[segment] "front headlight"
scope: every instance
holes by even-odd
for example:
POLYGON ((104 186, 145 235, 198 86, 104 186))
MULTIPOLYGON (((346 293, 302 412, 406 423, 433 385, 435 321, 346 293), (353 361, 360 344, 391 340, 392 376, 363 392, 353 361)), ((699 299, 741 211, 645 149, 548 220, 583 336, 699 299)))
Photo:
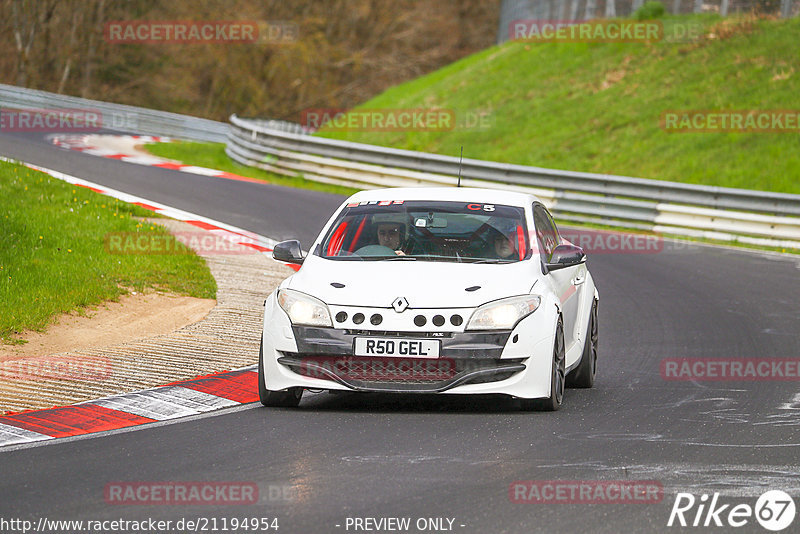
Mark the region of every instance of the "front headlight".
POLYGON ((296 291, 288 289, 283 289, 278 292, 277 300, 280 306, 288 315, 292 324, 333 327, 329 311, 325 303, 318 299, 306 294, 296 291))
POLYGON ((511 329, 522 319, 535 311, 540 305, 541 297, 537 295, 526 295, 498 300, 480 306, 472 315, 467 324, 466 330, 504 330, 511 329))

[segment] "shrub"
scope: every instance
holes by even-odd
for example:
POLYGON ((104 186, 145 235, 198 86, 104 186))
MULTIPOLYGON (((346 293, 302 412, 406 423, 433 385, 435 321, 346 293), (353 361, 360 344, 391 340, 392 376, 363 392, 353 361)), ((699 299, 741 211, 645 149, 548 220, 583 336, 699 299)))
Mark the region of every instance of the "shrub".
POLYGON ((665 9, 663 4, 658 1, 648 1, 641 6, 634 14, 634 18, 638 20, 648 20, 660 18, 665 14, 665 9))

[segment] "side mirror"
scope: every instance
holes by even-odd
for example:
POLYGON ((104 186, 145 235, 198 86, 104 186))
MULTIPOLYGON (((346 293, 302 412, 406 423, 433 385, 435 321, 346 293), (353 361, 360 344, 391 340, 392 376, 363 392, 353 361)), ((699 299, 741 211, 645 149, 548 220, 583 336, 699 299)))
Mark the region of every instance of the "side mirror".
POLYGON ((548 272, 577 265, 585 261, 586 256, 582 248, 571 244, 562 244, 557 246, 554 250, 549 263, 546 264, 548 272))
POLYGON ((300 242, 297 240, 288 240, 276 244, 273 250, 273 258, 276 260, 288 263, 297 264, 302 264, 304 260, 301 249, 300 242))

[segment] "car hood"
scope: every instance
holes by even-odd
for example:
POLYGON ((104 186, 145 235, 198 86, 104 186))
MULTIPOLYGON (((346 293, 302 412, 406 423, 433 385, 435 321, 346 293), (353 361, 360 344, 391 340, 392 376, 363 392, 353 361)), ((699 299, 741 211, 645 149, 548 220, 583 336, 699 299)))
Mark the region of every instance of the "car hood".
POLYGON ((509 264, 481 264, 417 261, 338 261, 309 256, 300 270, 290 278, 286 287, 312 295, 331 305, 379 307, 390 307, 393 300, 399 297, 406 297, 411 308, 464 307, 476 307, 486 302, 500 298, 528 293, 537 278, 534 261, 527 261, 509 264), (465 291, 473 286, 480 286, 475 291, 465 291), (345 285, 339 288, 333 287, 333 283, 345 285))

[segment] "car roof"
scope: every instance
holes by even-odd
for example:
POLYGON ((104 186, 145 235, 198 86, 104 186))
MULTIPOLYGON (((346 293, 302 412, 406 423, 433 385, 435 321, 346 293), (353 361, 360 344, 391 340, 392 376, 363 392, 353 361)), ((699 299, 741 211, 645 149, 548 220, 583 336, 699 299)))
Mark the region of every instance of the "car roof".
POLYGON ((456 201, 518 206, 523 207, 540 200, 534 195, 520 192, 497 189, 458 187, 446 187, 391 188, 367 190, 359 192, 350 197, 347 202, 379 201, 386 200, 422 200, 445 201, 456 201))

